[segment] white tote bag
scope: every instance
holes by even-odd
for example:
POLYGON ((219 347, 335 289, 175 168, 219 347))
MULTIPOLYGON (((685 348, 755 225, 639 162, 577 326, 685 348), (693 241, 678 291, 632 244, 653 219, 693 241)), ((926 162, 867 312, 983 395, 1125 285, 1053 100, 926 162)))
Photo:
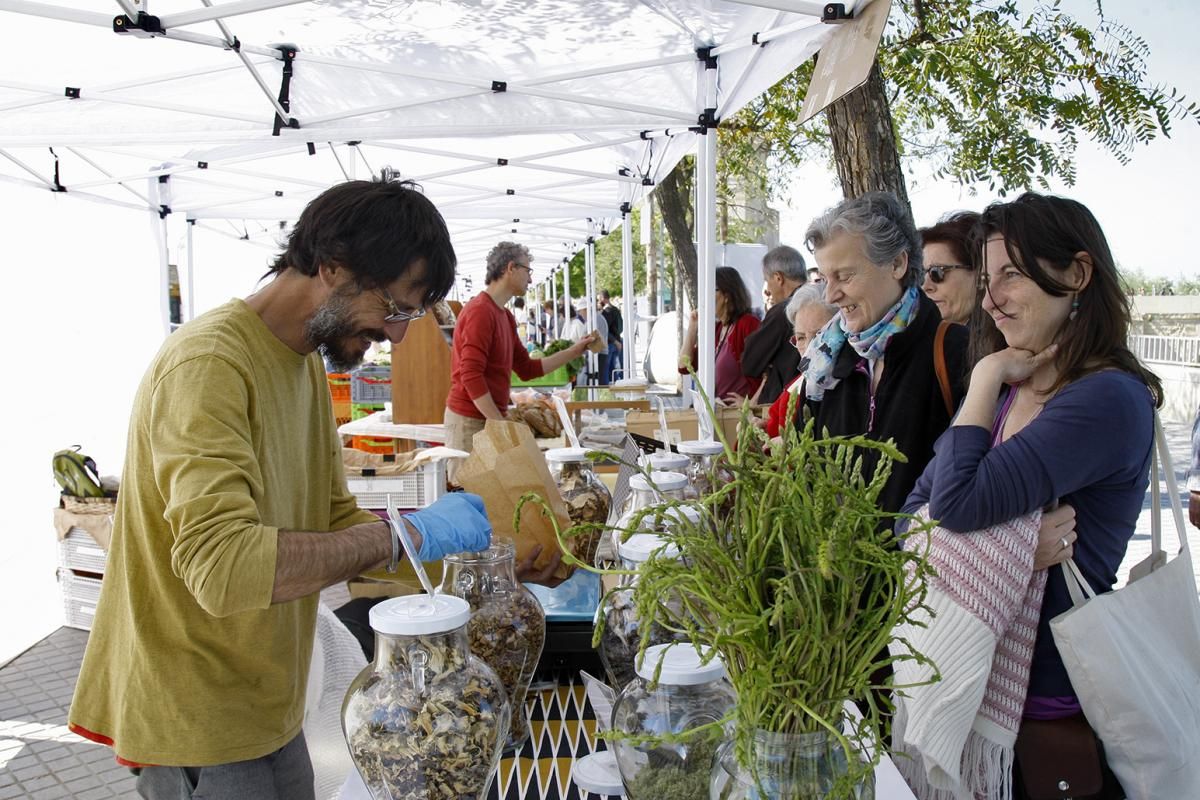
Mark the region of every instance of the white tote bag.
POLYGON ((1127 587, 1100 595, 1094 593, 1072 559, 1064 563, 1064 574, 1075 606, 1053 619, 1049 625, 1086 718, 1104 744, 1107 761, 1131 800, 1165 800, 1169 798, 1200 798, 1200 605, 1177 486, 1161 423, 1155 414, 1155 455, 1151 466, 1152 506, 1152 554, 1134 569, 1127 587), (1162 548, 1158 464, 1165 477, 1181 546, 1178 556, 1168 562, 1162 548))

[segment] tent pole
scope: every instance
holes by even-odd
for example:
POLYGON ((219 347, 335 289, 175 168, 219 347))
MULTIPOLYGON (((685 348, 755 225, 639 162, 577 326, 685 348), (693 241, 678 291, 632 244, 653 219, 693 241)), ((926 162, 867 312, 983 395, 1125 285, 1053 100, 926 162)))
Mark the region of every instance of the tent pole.
POLYGON ((557 281, 553 271, 550 275, 552 307, 551 318, 548 322, 548 328, 552 331, 554 339, 559 338, 558 316, 559 312, 557 286, 557 281))
MULTIPOLYGON (((588 317, 586 330, 590 333, 596 330, 596 313, 595 296, 596 292, 595 271, 595 246, 593 237, 589 236, 587 249, 586 302, 588 317)), ((587 354, 587 361, 591 369, 591 373, 595 376, 595 370, 598 365, 597 354, 589 350, 587 354)), ((595 383, 599 383, 598 377, 595 383)))
MULTIPOLYGON (((700 386, 714 403, 715 373, 715 280, 716 260, 715 237, 716 217, 715 188, 716 178, 717 138, 715 128, 705 128, 699 138, 695 180, 697 191, 698 276, 697 285, 698 332, 698 357, 697 374, 700 386)), ((702 73, 703 83, 702 111, 715 109, 717 71, 714 60, 702 73)))
POLYGON ((570 282, 570 265, 568 261, 564 260, 563 267, 564 284, 563 295, 563 308, 562 310, 564 326, 568 325, 571 318, 570 313, 570 309, 572 305, 570 282))
MULTIPOLYGON (((635 377, 637 371, 635 321, 633 257, 631 215, 627 210, 622 213, 622 295, 623 317, 622 347, 624 371, 623 378, 635 377)), ((648 213, 651 204, 647 203, 643 208, 643 213, 648 213)))
POLYGON ((188 219, 186 226, 187 268, 187 320, 189 321, 195 318, 194 287, 194 255, 193 232, 195 225, 195 220, 188 219))

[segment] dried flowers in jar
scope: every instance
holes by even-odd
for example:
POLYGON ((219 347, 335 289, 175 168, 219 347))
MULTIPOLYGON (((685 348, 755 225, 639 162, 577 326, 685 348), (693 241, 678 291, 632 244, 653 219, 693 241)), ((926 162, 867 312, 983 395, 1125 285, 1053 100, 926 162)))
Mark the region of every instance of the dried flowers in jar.
POLYGON ((501 755, 501 746, 509 726, 510 706, 500 678, 480 659, 469 653, 466 628, 470 614, 469 604, 457 597, 417 595, 391 599, 372 607, 369 620, 376 633, 375 659, 352 682, 342 708, 343 730, 355 765, 375 800, 474 800, 484 797, 501 755))
MULTIPOLYGON (((551 474, 567 507, 572 526, 584 523, 605 524, 608 520, 612 499, 610 491, 595 474, 585 448, 557 448, 546 451, 545 455, 551 474)), ((568 542, 574 556, 588 565, 594 561, 601 534, 598 529, 593 531, 585 531, 570 538, 568 542)))
POLYGON ((496 537, 487 551, 447 555, 444 561, 442 591, 466 600, 471 608, 467 630, 471 652, 483 660, 498 674, 511 701, 513 710, 509 732, 505 739, 505 751, 519 748, 530 734, 525 710, 525 698, 543 648, 545 637, 545 614, 538 600, 514 575, 515 547, 510 540, 496 537))

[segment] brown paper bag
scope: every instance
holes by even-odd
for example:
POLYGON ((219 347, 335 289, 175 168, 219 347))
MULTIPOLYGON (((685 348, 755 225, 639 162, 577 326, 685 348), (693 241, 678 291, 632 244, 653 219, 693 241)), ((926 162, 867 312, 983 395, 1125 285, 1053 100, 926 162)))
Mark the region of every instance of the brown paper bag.
MULTIPOLYGON (((551 522, 543 516, 541 506, 529 503, 523 508, 519 533, 513 529, 513 518, 519 498, 527 492, 535 492, 545 499, 557 518, 560 528, 564 530, 571 524, 568 511, 530 430, 523 424, 505 421, 488 420, 484 429, 473 436, 473 452, 458 471, 457 478, 465 490, 479 495, 483 498, 495 535, 511 538, 515 542, 517 562, 523 560, 537 544, 542 545, 542 551, 533 565, 539 569, 545 568, 559 548, 551 522)), ((554 577, 567 579, 574 569, 563 562, 554 573, 554 577)))

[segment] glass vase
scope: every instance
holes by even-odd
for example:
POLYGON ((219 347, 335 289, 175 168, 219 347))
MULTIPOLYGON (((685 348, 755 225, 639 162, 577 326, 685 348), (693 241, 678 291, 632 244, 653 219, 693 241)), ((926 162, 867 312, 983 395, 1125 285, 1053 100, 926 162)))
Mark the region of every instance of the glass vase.
POLYGON ((822 800, 826 798, 842 800, 874 800, 874 777, 872 772, 855 786, 847 787, 848 791, 834 794, 835 783, 849 772, 847 756, 837 738, 828 731, 800 734, 775 733, 762 730, 755 732, 750 768, 737 762, 733 740, 725 742, 718 751, 713 764, 709 791, 710 800, 822 800))
POLYGON ((508 694, 512 709, 510 732, 506 738, 505 751, 519 749, 530 735, 525 706, 526 694, 542 653, 546 630, 545 612, 537 599, 515 576, 515 547, 510 540, 495 538, 488 550, 449 555, 444 559, 443 592, 466 600, 471 608, 467 630, 471 653, 479 657, 498 674, 508 694))

